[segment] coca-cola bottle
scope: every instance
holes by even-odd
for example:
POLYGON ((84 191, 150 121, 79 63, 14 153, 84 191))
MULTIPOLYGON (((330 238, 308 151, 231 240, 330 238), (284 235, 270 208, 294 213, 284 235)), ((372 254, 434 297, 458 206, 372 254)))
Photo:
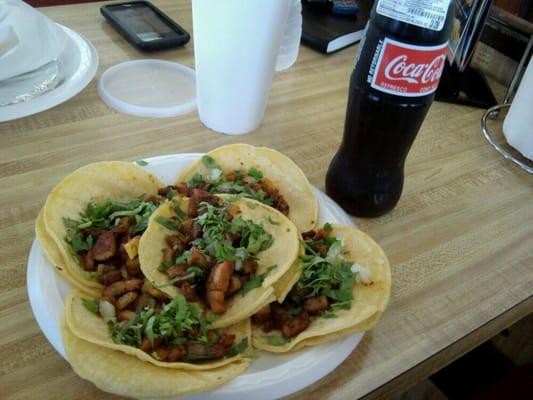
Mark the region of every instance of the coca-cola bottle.
POLYGON ((432 102, 446 61, 447 46, 452 24, 453 4, 450 0, 377 0, 374 5, 364 38, 360 45, 355 68, 351 76, 343 140, 329 167, 326 178, 326 192, 351 214, 364 217, 380 216, 393 208, 399 200, 403 188, 405 159, 432 102))

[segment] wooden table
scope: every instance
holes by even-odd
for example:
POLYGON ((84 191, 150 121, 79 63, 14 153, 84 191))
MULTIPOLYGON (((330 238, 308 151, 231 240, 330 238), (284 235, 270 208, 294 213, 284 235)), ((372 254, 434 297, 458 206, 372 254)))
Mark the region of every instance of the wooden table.
MULTIPOLYGON (((532 311, 533 305, 533 178, 504 160, 485 142, 480 131, 481 110, 435 102, 408 157, 404 193, 398 206, 386 216, 370 220, 357 219, 357 223, 383 246, 391 261, 393 283, 390 305, 381 322, 368 334, 350 357, 330 375, 290 398, 297 399, 351 399, 364 396, 380 397, 406 389, 532 311)), ((67 398, 86 399, 114 398, 77 377, 41 334, 29 306, 25 283, 25 271, 29 249, 34 237, 34 221, 49 191, 61 178, 81 165, 102 160, 133 160, 160 154, 206 151, 220 145, 241 141, 267 145, 282 151, 298 163, 314 185, 323 189, 326 169, 341 140, 349 76, 353 67, 354 47, 326 57, 302 46, 297 64, 288 71, 276 74, 263 124, 258 130, 246 136, 225 136, 205 129, 194 112, 180 118, 152 119, 133 117, 115 112, 99 100, 95 86, 102 72, 112 65, 129 59, 152 57, 170 59, 192 67, 194 63, 192 42, 182 49, 148 55, 137 52, 106 23, 99 12, 100 3, 41 9, 45 14, 88 37, 97 49, 101 60, 96 78, 85 90, 66 103, 39 114, 0 125, 0 379, 0 398, 49 399, 67 398)), ((186 29, 193 31, 189 1, 161 0, 154 2, 186 29)))

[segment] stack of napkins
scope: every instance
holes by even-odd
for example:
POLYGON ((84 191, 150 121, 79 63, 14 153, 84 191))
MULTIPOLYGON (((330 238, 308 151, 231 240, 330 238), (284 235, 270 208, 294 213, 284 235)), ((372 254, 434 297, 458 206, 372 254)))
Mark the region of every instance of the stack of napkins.
POLYGON ((515 148, 525 157, 533 161, 533 69, 533 58, 529 63, 516 94, 513 100, 509 111, 504 121, 503 130, 505 136, 509 144, 515 148))

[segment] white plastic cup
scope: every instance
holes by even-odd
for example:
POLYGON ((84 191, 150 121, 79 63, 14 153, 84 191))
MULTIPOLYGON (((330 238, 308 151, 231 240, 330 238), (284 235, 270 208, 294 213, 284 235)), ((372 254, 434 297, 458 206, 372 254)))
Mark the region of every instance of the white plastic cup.
POLYGON ((286 24, 282 41, 276 64, 276 72, 288 69, 296 62, 299 52, 300 42, 302 34, 302 7, 301 0, 290 0, 291 5, 290 6, 286 24))
POLYGON ((263 118, 288 15, 290 0, 226 0, 222 1, 202 0, 193 0, 192 5, 197 97, 197 105, 200 121, 209 128, 225 134, 243 134, 255 130, 260 124, 263 118))

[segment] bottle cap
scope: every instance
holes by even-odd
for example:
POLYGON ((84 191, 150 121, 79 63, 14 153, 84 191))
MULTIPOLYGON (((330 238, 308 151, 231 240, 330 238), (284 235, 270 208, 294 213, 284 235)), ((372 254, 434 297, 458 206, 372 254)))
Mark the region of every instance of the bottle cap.
POLYGON ((134 60, 112 66, 103 73, 98 84, 98 92, 102 100, 112 108, 125 113, 146 117, 171 117, 181 115, 193 111, 196 107, 196 92, 195 71, 189 67, 173 62, 161 60, 146 59, 144 60, 134 60))

